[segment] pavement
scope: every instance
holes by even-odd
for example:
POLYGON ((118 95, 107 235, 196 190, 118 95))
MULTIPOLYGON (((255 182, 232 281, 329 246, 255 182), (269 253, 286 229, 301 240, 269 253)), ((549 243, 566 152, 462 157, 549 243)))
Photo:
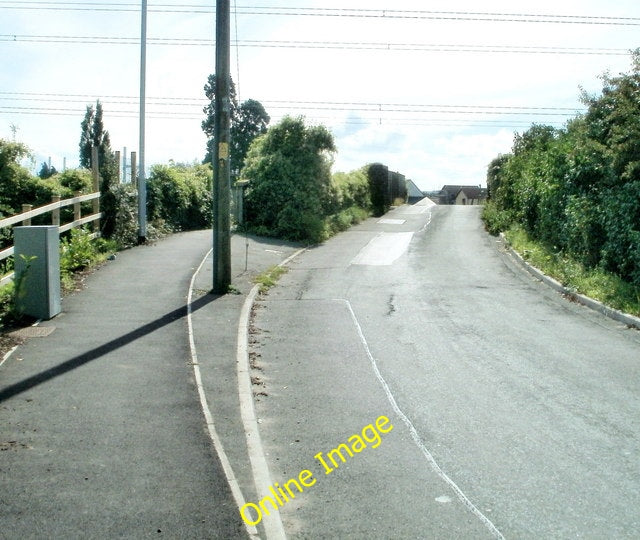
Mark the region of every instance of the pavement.
POLYGON ((236 501, 203 415, 200 389, 213 418, 221 444, 247 499, 255 499, 238 400, 236 377, 236 339, 240 312, 254 276, 294 253, 300 246, 263 239, 232 236, 232 277, 236 294, 210 295, 212 281, 211 238, 211 230, 176 234, 154 244, 124 251, 86 279, 86 288, 63 299, 63 313, 30 332, 44 336, 27 339, 0 367, 0 538, 247 538, 249 534, 239 515, 236 501), (193 353, 197 351, 199 373, 195 376, 193 353), (190 289, 193 303, 186 308, 190 289))

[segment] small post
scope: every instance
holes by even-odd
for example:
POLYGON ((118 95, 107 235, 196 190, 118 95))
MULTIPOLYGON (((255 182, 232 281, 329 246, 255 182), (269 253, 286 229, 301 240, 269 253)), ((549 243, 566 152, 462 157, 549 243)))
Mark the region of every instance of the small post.
MULTIPOLYGON (((80 220, 81 218, 81 203, 79 202, 75 202, 73 206, 74 214, 74 222, 80 220)), ((74 193, 74 197, 77 198, 81 196, 82 195, 82 191, 75 191, 74 193)))
POLYGON ((116 174, 116 185, 120 184, 121 173, 120 166, 120 151, 115 151, 116 174))
MULTIPOLYGON (((92 148, 92 169, 93 191, 95 193, 100 191, 100 179, 98 163, 98 148, 94 146, 92 148)), ((100 203, 99 199, 93 199, 93 213, 96 214, 100 212, 100 203)), ((93 222, 94 233, 100 231, 100 224, 99 219, 93 222)))
POLYGON ((122 159, 122 183, 126 184, 127 182, 127 148, 125 147, 123 148, 122 159))
MULTIPOLYGON (((60 226, 60 207, 58 207, 53 210, 52 211, 52 225, 56 226, 60 226)), ((52 198, 52 202, 55 203, 59 203, 61 199, 61 195, 53 195, 52 198)))
POLYGON ((130 165, 131 169, 130 174, 130 180, 133 185, 137 187, 137 155, 135 151, 131 151, 131 158, 130 165))
MULTIPOLYGON (((22 213, 28 212, 32 210, 33 206, 30 204, 22 204, 22 213)), ((22 226, 31 226, 31 217, 22 221, 22 226)))

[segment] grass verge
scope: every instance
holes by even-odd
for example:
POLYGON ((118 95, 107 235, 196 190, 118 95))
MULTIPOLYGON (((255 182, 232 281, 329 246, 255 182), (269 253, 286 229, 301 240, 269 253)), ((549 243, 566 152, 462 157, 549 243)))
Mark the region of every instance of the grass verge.
POLYGON ((287 267, 279 266, 273 266, 266 271, 260 274, 254 278, 254 283, 259 284, 259 292, 262 294, 266 293, 269 289, 275 286, 280 277, 288 271, 287 267))
POLYGON ((617 276, 600 268, 586 268, 580 263, 561 253, 555 252, 544 245, 530 238, 526 231, 519 227, 513 227, 504 233, 507 240, 513 249, 517 252, 530 264, 561 283, 566 287, 576 292, 594 299, 610 307, 640 317, 640 288, 628 283, 617 276))

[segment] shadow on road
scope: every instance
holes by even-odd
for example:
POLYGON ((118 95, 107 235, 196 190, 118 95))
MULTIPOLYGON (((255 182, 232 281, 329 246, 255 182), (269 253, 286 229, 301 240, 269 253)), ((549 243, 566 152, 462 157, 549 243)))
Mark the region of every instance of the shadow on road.
MULTIPOLYGON (((187 304, 169 313, 126 334, 85 353, 70 359, 60 364, 0 390, 0 403, 37 386, 58 377, 146 336, 186 316, 188 312, 187 304)), ((191 311, 194 312, 217 300, 221 295, 208 294, 195 300, 191 304, 191 311)))

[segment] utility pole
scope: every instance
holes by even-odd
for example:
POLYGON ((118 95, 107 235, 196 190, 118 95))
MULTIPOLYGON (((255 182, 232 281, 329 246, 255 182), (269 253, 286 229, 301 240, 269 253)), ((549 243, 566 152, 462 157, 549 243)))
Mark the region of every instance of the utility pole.
POLYGON ((213 193, 213 292, 217 294, 227 294, 231 281, 230 215, 230 82, 230 0, 216 0, 216 52, 215 127, 215 135, 213 193))
POLYGON ((141 244, 146 242, 147 217, 146 212, 146 198, 145 157, 145 126, 146 84, 146 44, 147 22, 147 0, 142 0, 141 25, 141 47, 140 70, 140 93, 139 132, 139 154, 138 177, 138 222, 139 226, 138 241, 141 244))

